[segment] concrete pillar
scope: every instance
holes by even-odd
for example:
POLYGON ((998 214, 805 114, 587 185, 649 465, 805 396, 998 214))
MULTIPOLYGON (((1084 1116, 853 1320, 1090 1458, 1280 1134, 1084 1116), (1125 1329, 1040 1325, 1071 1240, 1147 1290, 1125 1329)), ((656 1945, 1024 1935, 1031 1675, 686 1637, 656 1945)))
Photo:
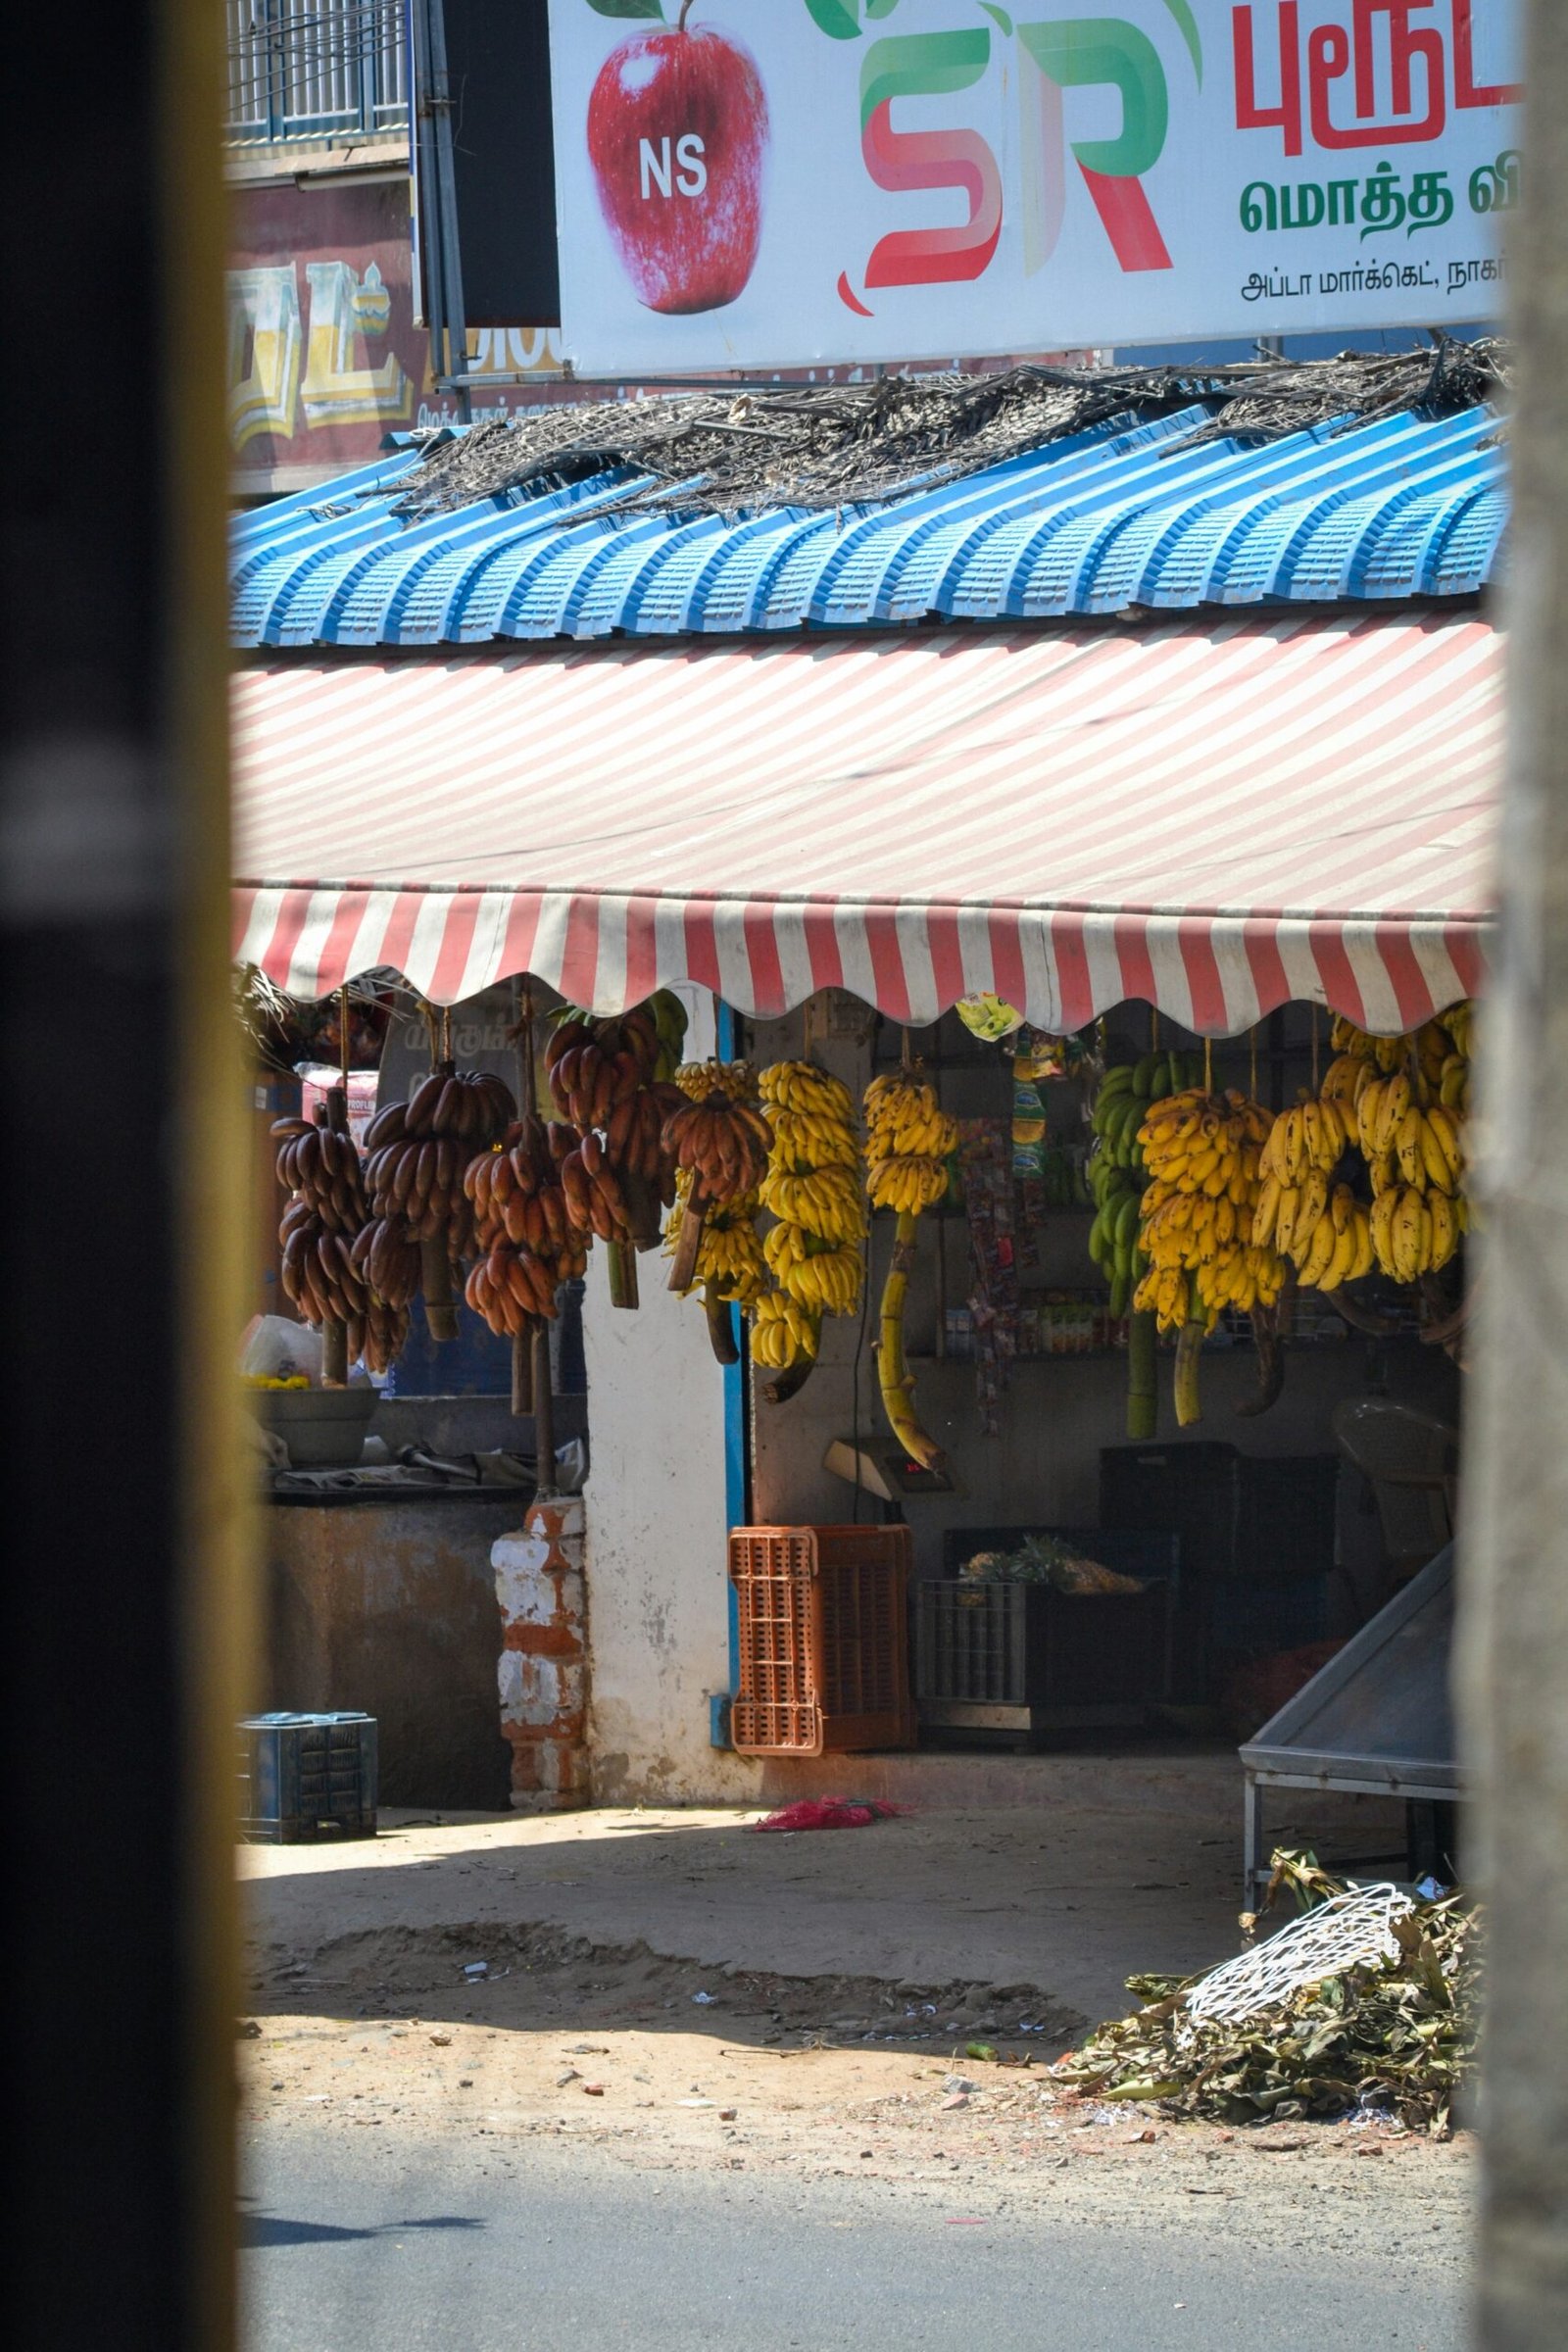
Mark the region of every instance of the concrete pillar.
POLYGON ((520 1532, 497 1539, 491 1556, 502 1622, 503 1646, 498 1668, 502 1733, 512 1746, 511 1803, 521 1811, 579 1809, 590 1801, 586 1733, 588 1678, 583 1501, 577 1496, 532 1503, 520 1532))

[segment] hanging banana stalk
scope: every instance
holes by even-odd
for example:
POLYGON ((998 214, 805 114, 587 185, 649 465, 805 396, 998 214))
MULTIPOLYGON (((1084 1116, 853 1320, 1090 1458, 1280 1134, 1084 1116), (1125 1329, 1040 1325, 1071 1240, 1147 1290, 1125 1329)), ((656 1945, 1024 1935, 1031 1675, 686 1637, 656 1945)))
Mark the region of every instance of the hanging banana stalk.
POLYGON ((904 1319, 909 1272, 914 1262, 918 1213, 905 1209, 898 1214, 892 1258, 881 1298, 877 1358, 880 1391, 888 1424, 906 1456, 931 1472, 945 1470, 944 1451, 919 1424, 914 1407, 914 1383, 906 1361, 904 1343, 904 1319))
POLYGON ((957 1122, 941 1108, 934 1087, 920 1080, 918 1064, 906 1062, 898 1071, 874 1080, 865 1097, 867 1182, 872 1206, 892 1208, 897 1215, 894 1249, 881 1301, 878 1351, 879 1383, 889 1425, 907 1456, 933 1471, 944 1468, 943 1451, 920 1426, 914 1411, 912 1379, 905 1358, 904 1320, 909 1271, 913 1265, 918 1215, 943 1198, 948 1186, 947 1158, 958 1142, 957 1122))
POLYGON ((1202 1419, 1200 1389, 1200 1359, 1206 1329, 1202 1323, 1189 1321, 1182 1326, 1177 1341, 1174 1374, 1174 1397, 1178 1427, 1193 1427, 1202 1419))
POLYGON ((1128 1376, 1127 1436, 1133 1443, 1147 1443, 1156 1437, 1158 1420, 1157 1365, 1157 1315, 1152 1311, 1138 1311, 1130 1317, 1128 1335, 1128 1376))

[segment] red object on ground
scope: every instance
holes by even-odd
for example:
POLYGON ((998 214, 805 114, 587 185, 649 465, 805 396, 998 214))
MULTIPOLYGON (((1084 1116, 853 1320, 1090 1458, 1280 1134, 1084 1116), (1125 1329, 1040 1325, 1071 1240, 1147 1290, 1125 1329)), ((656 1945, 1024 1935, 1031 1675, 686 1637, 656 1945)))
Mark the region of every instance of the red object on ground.
POLYGON ((801 1800, 752 1825, 753 1831, 780 1831, 785 1832, 856 1828, 869 1826, 878 1820, 907 1811, 906 1807, 871 1800, 856 1800, 836 1795, 823 1798, 801 1800))

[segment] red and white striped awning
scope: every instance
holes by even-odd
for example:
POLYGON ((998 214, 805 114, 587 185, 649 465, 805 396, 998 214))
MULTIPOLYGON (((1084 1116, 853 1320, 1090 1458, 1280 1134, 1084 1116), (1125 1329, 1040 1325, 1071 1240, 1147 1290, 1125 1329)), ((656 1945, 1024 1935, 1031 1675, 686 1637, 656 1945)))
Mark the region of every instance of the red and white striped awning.
POLYGON ((1500 638, 1475 615, 1382 618, 1337 614, 1098 628, 869 632, 775 641, 626 643, 425 658, 278 657, 240 673, 234 687, 238 870, 235 950, 292 995, 318 997, 360 971, 388 965, 442 1004, 524 970, 605 1012, 685 978, 751 1013, 772 1015, 832 984, 901 1021, 926 1023, 963 994, 994 989, 1047 1031, 1070 1030, 1124 1000, 1146 1000, 1197 1033, 1234 1034, 1285 1000, 1317 1000, 1378 1031, 1402 1030, 1475 989, 1481 976, 1502 729, 1500 638))

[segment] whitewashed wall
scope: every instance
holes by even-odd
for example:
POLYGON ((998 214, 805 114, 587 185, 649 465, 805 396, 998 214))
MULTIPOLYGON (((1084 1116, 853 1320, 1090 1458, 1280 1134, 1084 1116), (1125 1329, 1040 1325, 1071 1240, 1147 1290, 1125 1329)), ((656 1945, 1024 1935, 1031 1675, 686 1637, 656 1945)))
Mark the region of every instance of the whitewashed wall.
MULTIPOLYGON (((639 1260, 641 1305, 635 1313, 611 1307, 604 1250, 592 1252, 583 1313, 593 1456, 586 1497, 591 1774, 594 1801, 736 1802, 758 1794, 760 1768, 710 1745, 710 1693, 729 1690, 723 1372, 713 1357, 701 1305, 666 1290, 667 1260, 651 1252, 639 1260)), ((712 1053, 712 1016, 706 997, 694 1004, 686 1051, 694 1058, 712 1053)))

